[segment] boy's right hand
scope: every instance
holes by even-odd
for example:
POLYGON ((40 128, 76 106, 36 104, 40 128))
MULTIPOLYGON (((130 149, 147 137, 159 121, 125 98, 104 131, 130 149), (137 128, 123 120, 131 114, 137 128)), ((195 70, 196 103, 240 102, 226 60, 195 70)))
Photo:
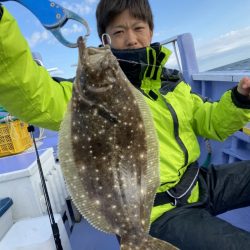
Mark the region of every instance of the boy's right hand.
POLYGON ((250 78, 248 77, 243 77, 240 81, 238 85, 237 90, 241 95, 248 96, 249 100, 250 98, 250 78))

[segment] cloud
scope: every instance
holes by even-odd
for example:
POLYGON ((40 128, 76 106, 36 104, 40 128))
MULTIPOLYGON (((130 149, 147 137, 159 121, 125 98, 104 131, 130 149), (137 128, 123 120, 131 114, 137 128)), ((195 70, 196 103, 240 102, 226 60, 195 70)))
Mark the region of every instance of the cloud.
POLYGON ((211 67, 216 67, 220 65, 223 65, 246 58, 250 56, 249 52, 247 55, 246 51, 250 51, 250 26, 248 26, 237 30, 233 30, 218 37, 210 41, 204 43, 200 40, 196 47, 196 52, 199 63, 202 66, 200 67, 205 69, 211 67))
POLYGON ((49 72, 52 77, 60 76, 63 75, 64 76, 65 75, 65 71, 61 69, 57 69, 57 70, 49 72))
POLYGON ((83 31, 83 27, 75 23, 73 24, 72 24, 71 28, 65 27, 66 28, 62 28, 62 31, 63 35, 67 36, 71 34, 78 33, 82 33, 83 31))
MULTIPOLYGON (((200 38, 196 39, 195 48, 199 67, 201 72, 209 69, 214 68, 234 62, 249 58, 250 58, 250 25, 237 30, 233 30, 224 34, 223 34, 218 37, 206 42, 200 38)), ((179 68, 176 58, 175 53, 173 53, 167 62, 166 66, 170 68, 179 68)), ((167 47, 173 52, 175 52, 173 48, 170 43, 167 47)))
POLYGON ((30 38, 27 38, 27 40, 31 48, 35 47, 37 44, 42 43, 45 41, 47 41, 52 38, 51 37, 48 33, 48 31, 44 30, 45 31, 39 32, 37 31, 32 34, 30 38))
MULTIPOLYGON (((43 31, 37 31, 33 32, 29 38, 27 38, 27 40, 29 44, 30 47, 33 48, 39 44, 43 43, 52 44, 56 44, 57 40, 56 39, 49 31, 45 30, 43 31)), ((62 31, 62 35, 67 39, 71 37, 69 36, 76 33, 83 33, 83 28, 82 26, 75 23, 74 22, 71 26, 62 28, 61 33, 62 31)))
POLYGON ((95 11, 95 6, 90 6, 93 4, 98 1, 94 0, 85 0, 87 1, 83 1, 80 3, 69 3, 68 1, 64 1, 62 2, 62 6, 66 9, 71 10, 71 11, 76 13, 80 15, 86 15, 91 13, 95 11))
POLYGON ((165 29, 160 29, 162 30, 155 30, 153 33, 153 41, 157 42, 161 42, 166 40, 167 39, 171 37, 168 37, 168 34, 171 33, 170 31, 165 29))

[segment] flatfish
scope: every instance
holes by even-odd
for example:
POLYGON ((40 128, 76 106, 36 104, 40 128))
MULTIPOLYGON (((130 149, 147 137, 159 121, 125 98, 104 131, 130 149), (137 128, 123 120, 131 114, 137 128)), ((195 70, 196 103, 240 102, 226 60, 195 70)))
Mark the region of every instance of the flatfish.
POLYGON ((102 48, 86 47, 84 39, 78 38, 79 56, 76 80, 73 87, 73 95, 59 133, 59 158, 70 194, 76 206, 80 212, 94 227, 105 232, 119 235, 121 239, 121 250, 146 250, 177 249, 169 243, 154 238, 148 235, 150 225, 149 218, 155 195, 156 190, 159 185, 159 157, 157 137, 150 112, 142 94, 130 83, 120 68, 108 45, 102 48))

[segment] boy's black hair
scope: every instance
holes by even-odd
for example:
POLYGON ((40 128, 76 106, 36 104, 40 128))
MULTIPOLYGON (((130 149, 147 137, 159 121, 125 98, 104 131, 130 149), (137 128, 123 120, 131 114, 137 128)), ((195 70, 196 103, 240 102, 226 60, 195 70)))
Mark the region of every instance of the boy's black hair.
POLYGON ((129 10, 129 12, 132 16, 148 23, 150 29, 153 31, 154 25, 153 21, 153 17, 150 5, 148 1, 149 0, 100 0, 96 10, 97 28, 98 34, 101 39, 102 34, 106 32, 106 28, 115 17, 119 14, 126 10, 129 10))

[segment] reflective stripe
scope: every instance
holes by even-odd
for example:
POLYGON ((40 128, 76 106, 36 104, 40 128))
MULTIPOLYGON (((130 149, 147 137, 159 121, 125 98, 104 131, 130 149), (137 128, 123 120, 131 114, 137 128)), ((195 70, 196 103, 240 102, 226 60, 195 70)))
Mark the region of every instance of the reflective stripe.
POLYGON ((147 68, 145 73, 145 77, 150 78, 153 68, 153 64, 152 63, 154 60, 153 52, 150 48, 148 51, 148 64, 149 64, 147 68))
POLYGON ((160 70, 160 76, 162 71, 162 67, 161 65, 165 57, 165 54, 162 52, 161 51, 158 57, 157 57, 155 70, 152 78, 153 80, 157 80, 158 73, 160 70))
POLYGON ((177 142, 182 150, 184 154, 185 159, 184 166, 186 166, 188 162, 188 153, 187 149, 179 136, 179 124, 177 115, 174 109, 171 104, 167 102, 165 98, 162 96, 164 102, 168 108, 170 112, 173 119, 174 125, 174 132, 175 138, 177 142))

